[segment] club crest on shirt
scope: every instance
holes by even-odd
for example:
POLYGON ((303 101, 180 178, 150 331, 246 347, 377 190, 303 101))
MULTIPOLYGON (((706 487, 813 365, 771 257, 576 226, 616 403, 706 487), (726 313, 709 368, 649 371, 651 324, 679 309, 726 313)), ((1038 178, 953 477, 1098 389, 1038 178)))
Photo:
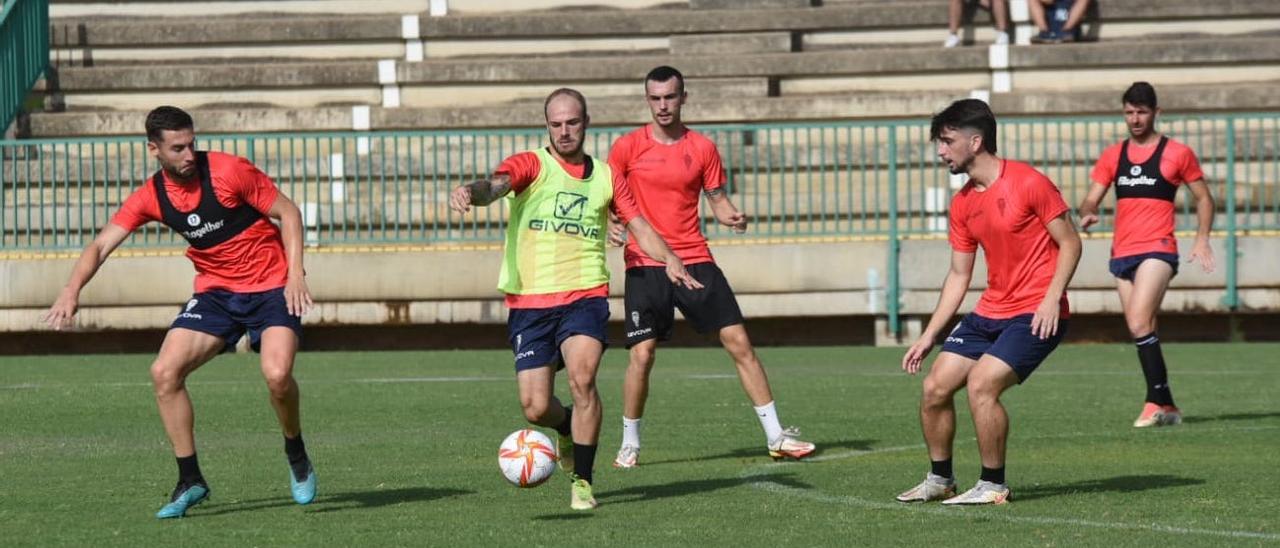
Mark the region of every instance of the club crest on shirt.
POLYGON ((1141 174, 1142 170, 1141 165, 1133 165, 1130 169, 1130 175, 1135 177, 1141 174))
POLYGON ((198 214, 193 213, 187 216, 187 221, 190 226, 197 226, 201 224, 201 219, 198 214))
POLYGON ((683 159, 686 169, 691 169, 693 162, 692 156, 687 153, 683 155, 683 159))
POLYGON ((1005 216, 1006 204, 1006 200, 1003 198, 999 198, 997 201, 997 206, 1001 216, 1005 216))

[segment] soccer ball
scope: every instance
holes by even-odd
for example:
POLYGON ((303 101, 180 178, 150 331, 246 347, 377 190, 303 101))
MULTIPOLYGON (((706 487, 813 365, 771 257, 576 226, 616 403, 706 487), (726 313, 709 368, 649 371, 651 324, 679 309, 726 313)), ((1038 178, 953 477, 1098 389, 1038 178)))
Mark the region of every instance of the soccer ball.
POLYGON ((506 479, 518 487, 525 488, 538 486, 552 476, 559 460, 555 444, 550 438, 538 431, 530 429, 523 429, 512 433, 503 441, 499 449, 499 466, 506 479))

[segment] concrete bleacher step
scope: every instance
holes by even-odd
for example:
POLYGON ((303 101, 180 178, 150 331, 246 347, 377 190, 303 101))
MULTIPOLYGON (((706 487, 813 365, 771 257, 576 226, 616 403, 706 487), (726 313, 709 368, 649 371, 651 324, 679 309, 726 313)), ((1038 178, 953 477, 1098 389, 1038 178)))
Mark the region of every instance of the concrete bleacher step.
MULTIPOLYGON (((204 16, 282 14, 352 14, 383 13, 398 14, 426 12, 432 8, 430 0, 271 0, 266 2, 256 0, 50 0, 50 16, 56 18, 80 17, 140 17, 154 16, 159 13, 180 13, 186 16, 199 15, 204 16)), ((451 13, 482 13, 575 8, 614 9, 630 9, 688 7, 688 0, 448 0, 440 3, 451 13)))
MULTIPOLYGON (((539 105, 526 101, 516 104, 464 107, 398 108, 335 106, 311 108, 282 108, 258 106, 190 108, 200 133, 305 132, 348 131, 353 129, 400 130, 535 127, 544 123, 539 105), (363 127, 355 123, 367 112, 368 125, 363 127)), ((791 95, 782 97, 724 97, 703 101, 694 93, 685 109, 685 118, 699 124, 777 121, 848 120, 867 118, 924 118, 969 93, 958 89, 914 92, 863 92, 791 95)), ((1169 113, 1214 112, 1232 110, 1272 110, 1280 108, 1280 94, 1274 93, 1277 81, 1232 84, 1160 85, 1161 106, 1169 113)), ((990 96, 993 109, 999 117, 1094 114, 1118 114, 1121 86, 1115 89, 1070 91, 1048 90, 1018 91, 990 96)), ((89 135, 141 135, 146 109, 123 111, 89 111, 33 114, 30 119, 31 138, 89 135)), ((589 100, 593 124, 597 127, 638 125, 650 121, 647 109, 639 97, 589 100)))

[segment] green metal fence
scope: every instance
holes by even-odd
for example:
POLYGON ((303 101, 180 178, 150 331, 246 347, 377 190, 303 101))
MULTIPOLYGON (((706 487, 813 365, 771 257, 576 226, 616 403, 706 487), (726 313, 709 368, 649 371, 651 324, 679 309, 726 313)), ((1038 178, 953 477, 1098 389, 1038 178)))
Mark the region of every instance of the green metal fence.
MULTIPOLYGON (((463 216, 446 209, 449 189, 487 174, 509 154, 543 145, 545 133, 532 129, 308 134, 199 135, 199 147, 243 155, 267 172, 303 210, 310 243, 321 245, 500 241, 506 212, 501 204, 463 216)), ((947 202, 959 183, 939 164, 924 121, 705 126, 698 128, 718 144, 728 173, 731 196, 753 219, 752 235, 764 237, 881 237, 896 241, 905 236, 945 234, 947 202)), ((156 167, 141 137, 132 138, 73 138, 0 141, 0 250, 63 250, 81 247, 156 167)), ((1163 117, 1161 129, 1196 150, 1219 206, 1218 229, 1233 235, 1248 231, 1280 229, 1280 113, 1163 117)), ((1068 202, 1077 205, 1089 188, 1088 173, 1102 149, 1126 136, 1120 117, 1077 117, 1050 119, 1006 119, 1000 124, 1000 154, 1032 163, 1060 185, 1068 202)), ((182 243, 157 223, 137 231, 128 246, 168 246, 182 243)), ((628 128, 593 129, 586 145, 588 152, 605 158, 610 144, 628 128)), ((1179 229, 1194 230, 1194 210, 1186 192, 1180 194, 1179 229)), ((735 237, 704 211, 704 229, 712 237, 735 237)), ((1101 230, 1108 230, 1111 199, 1107 200, 1101 230)))
POLYGON ((0 18, 0 132, 8 127, 21 109, 31 87, 44 72, 48 64, 49 54, 49 16, 48 0, 4 0, 0 18))

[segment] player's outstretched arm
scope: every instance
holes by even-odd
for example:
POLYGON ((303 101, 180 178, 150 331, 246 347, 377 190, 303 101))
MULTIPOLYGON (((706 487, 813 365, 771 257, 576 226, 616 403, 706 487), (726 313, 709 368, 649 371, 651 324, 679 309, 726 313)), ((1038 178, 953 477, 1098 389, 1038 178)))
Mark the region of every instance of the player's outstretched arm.
POLYGON ((650 257, 665 264, 668 277, 672 283, 678 284, 690 289, 700 289, 704 286, 688 273, 679 257, 673 252, 665 241, 643 217, 636 216, 625 227, 636 237, 637 245, 650 257))
POLYGON ((1090 190, 1077 210, 1081 219, 1080 224, 1080 228, 1087 232, 1090 227, 1099 222, 1098 212, 1101 201, 1105 196, 1110 187, 1096 183, 1090 185, 1090 190))
POLYGON ((1053 277, 1043 299, 1033 316, 1031 327, 1031 333, 1042 339, 1048 339, 1056 334, 1060 315, 1060 300, 1076 270, 1082 251, 1082 244, 1068 210, 1050 221, 1045 225, 1051 237, 1059 247, 1058 258, 1053 277))
POLYGON ((737 233, 742 234, 747 230, 748 218, 731 201, 723 187, 703 192, 718 222, 733 229, 737 233))
POLYGON ((74 266, 68 281, 53 304, 41 320, 56 330, 69 326, 73 317, 78 309, 78 300, 81 289, 93 278, 101 265, 108 257, 129 235, 130 231, 113 223, 108 223, 90 243, 86 245, 74 266))
POLYGON ((455 188, 450 195, 450 208, 460 213, 466 213, 470 211, 471 206, 486 206, 509 193, 512 186, 510 175, 505 174, 498 174, 491 178, 478 180, 455 188))
POLYGON ((1190 259, 1193 262, 1199 262, 1206 273, 1212 272, 1215 266, 1213 253, 1209 243, 1209 237, 1213 222, 1215 210, 1215 205, 1211 194, 1207 185, 1203 180, 1187 183, 1195 199, 1198 225, 1190 259))
POLYGON ((929 354, 938 336, 958 310, 968 290, 971 281, 975 258, 975 252, 962 252, 953 250, 951 254, 950 266, 944 281, 938 302, 928 324, 917 341, 911 345, 902 360, 902 370, 913 375, 920 371, 924 359, 929 354))
POLYGON ((282 193, 279 193, 268 212, 269 216, 280 222, 282 240, 284 245, 288 269, 288 276, 285 288, 286 306, 290 314, 301 317, 313 307, 313 300, 305 280, 305 271, 303 263, 303 223, 301 213, 295 203, 282 193))

